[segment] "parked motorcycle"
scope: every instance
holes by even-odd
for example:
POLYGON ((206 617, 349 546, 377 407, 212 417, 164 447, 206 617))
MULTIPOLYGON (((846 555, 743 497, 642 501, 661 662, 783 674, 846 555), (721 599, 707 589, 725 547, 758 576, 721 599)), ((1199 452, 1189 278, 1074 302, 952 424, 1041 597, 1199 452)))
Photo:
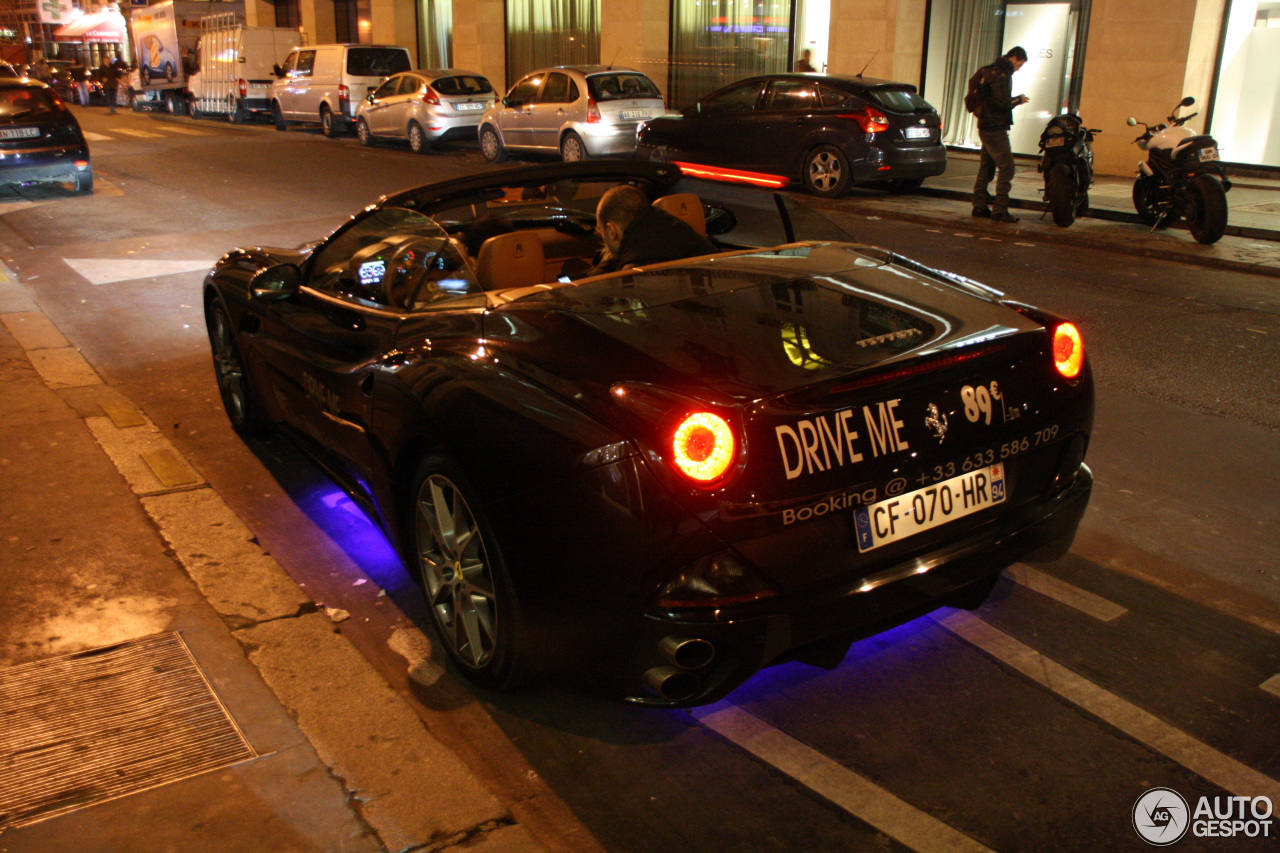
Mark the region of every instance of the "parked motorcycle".
POLYGON ((1043 193, 1054 221, 1060 227, 1069 227, 1077 216, 1085 216, 1089 208, 1088 191, 1093 181, 1093 161, 1092 138, 1101 130, 1085 128, 1079 116, 1069 113, 1055 116, 1048 122, 1040 138, 1041 161, 1038 168, 1044 175, 1045 184, 1043 193))
POLYGON ((1199 135, 1183 125, 1199 113, 1178 117, 1178 109, 1194 105, 1195 99, 1188 95, 1175 107, 1166 124, 1147 125, 1131 116, 1127 119, 1130 126, 1143 125, 1146 132, 1133 141, 1148 154, 1147 160, 1139 163, 1139 173, 1133 188, 1133 201, 1140 218, 1154 229, 1169 226, 1181 216, 1185 218, 1192 235, 1199 243, 1212 244, 1221 238, 1227 225, 1228 211, 1225 193, 1232 188, 1220 159, 1216 141, 1210 135, 1199 135))

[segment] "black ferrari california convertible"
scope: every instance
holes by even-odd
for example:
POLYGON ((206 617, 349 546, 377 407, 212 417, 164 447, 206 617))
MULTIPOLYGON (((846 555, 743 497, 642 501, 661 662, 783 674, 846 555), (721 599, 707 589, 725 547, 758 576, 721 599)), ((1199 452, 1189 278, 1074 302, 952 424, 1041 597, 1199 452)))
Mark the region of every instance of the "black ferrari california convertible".
POLYGON ((679 707, 714 701, 767 665, 787 660, 836 661, 851 642, 944 606, 977 607, 1011 562, 1059 557, 1069 546, 1090 495, 1092 476, 1084 461, 1093 417, 1092 378, 1075 326, 966 279, 854 241, 785 195, 691 179, 670 164, 589 161, 492 172, 384 196, 322 241, 298 250, 247 247, 224 255, 205 281, 204 303, 221 398, 238 432, 283 428, 311 452, 385 531, 425 590, 440 638, 459 671, 479 684, 502 689, 538 676, 589 683, 636 702, 679 707), (585 278, 599 249, 593 211, 603 191, 627 182, 710 237, 720 252, 585 278))

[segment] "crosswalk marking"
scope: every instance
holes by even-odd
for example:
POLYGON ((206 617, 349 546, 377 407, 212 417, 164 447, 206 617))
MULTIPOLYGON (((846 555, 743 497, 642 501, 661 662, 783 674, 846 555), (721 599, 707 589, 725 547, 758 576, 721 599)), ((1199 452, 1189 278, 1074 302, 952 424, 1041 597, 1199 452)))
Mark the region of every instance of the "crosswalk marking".
POLYGON ((1265 795, 1274 803, 1280 800, 1280 783, 1216 750, 1146 711, 1080 676, 999 630, 971 613, 942 609, 930 615, 933 620, 960 638, 1080 708, 1132 737, 1152 750, 1162 754, 1211 782, 1236 795, 1253 797, 1265 795))
POLYGON ((149 131, 121 128, 115 128, 114 132, 142 138, 162 138, 162 134, 153 133, 149 131))
POLYGON ((88 141, 105 141, 113 139, 113 137, 89 131, 83 131, 84 138, 88 141))
POLYGON ((150 278, 181 273, 208 271, 214 263, 213 259, 166 260, 162 259, 76 259, 63 258, 64 262, 92 284, 97 285, 150 278))
POLYGON ((156 129, 166 132, 186 135, 199 136, 209 135, 208 131, 189 128, 166 125, 157 125, 156 129))
POLYGON ((1024 564, 1017 564, 1006 570, 1006 574, 1018 584, 1082 612, 1104 622, 1109 622, 1128 612, 1124 607, 1092 593, 1074 586, 1024 564))
POLYGON ((729 702, 722 702, 690 711, 699 722, 812 790, 857 818, 919 853, 992 853, 984 845, 897 797, 869 780, 729 702))

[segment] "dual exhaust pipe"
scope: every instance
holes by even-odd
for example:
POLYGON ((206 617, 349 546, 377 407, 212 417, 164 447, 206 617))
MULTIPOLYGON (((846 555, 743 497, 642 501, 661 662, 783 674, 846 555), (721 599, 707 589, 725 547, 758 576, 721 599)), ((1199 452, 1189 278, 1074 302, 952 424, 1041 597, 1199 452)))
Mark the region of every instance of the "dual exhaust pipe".
POLYGON ((702 690, 702 680, 693 670, 702 669, 712 662, 715 655, 714 646, 708 641, 696 638, 683 638, 668 636, 659 643, 659 650, 671 665, 654 667, 645 672, 643 680, 648 687, 664 699, 674 702, 684 702, 696 696, 702 690))

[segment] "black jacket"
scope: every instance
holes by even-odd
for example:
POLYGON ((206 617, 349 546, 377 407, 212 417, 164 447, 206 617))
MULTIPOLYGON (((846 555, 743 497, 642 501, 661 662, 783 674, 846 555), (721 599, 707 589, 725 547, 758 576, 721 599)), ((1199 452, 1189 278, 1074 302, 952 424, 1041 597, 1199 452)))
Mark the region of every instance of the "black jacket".
POLYGON ((982 82, 979 87, 983 100, 983 109, 978 124, 979 130, 1009 130, 1013 123, 1013 101, 1011 81, 1014 70, 1012 63, 1007 57, 1001 57, 992 64, 983 68, 982 82))
POLYGON ((683 221, 661 209, 649 207, 634 219, 624 230, 617 255, 598 263, 587 275, 599 275, 632 266, 660 263, 719 251, 712 243, 683 221))

